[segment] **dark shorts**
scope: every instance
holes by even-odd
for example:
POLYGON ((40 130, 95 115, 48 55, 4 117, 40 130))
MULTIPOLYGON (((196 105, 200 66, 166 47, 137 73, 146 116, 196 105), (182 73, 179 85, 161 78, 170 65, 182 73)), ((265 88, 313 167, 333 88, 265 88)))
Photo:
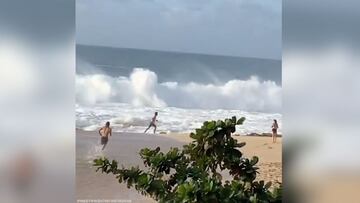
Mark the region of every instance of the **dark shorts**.
POLYGON ((149 127, 156 127, 156 126, 152 121, 149 125, 149 127))
POLYGON ((277 129, 272 129, 272 131, 275 135, 277 133, 277 129))
POLYGON ((102 145, 107 144, 108 140, 108 137, 101 137, 101 143, 102 145))

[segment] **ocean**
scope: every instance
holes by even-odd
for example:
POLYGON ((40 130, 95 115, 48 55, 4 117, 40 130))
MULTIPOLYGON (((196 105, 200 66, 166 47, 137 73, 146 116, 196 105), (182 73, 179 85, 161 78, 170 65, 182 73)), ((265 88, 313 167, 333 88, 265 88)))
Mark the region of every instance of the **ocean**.
POLYGON ((115 132, 143 132, 149 124, 154 112, 159 112, 158 120, 158 132, 189 132, 201 126, 204 121, 223 119, 234 116, 247 118, 244 125, 238 127, 237 132, 243 134, 271 132, 271 126, 273 119, 278 119, 281 133, 281 61, 277 60, 195 54, 104 47, 77 45, 76 90, 76 128, 84 130, 96 130, 109 120, 115 132))

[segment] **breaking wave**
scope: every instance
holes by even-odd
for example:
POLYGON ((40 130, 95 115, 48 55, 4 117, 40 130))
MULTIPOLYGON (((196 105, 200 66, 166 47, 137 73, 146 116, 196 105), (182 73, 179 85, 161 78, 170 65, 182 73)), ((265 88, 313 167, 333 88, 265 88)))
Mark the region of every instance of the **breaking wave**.
POLYGON ((274 81, 260 81, 259 77, 253 76, 246 80, 230 80, 220 84, 203 84, 194 82, 186 83, 180 83, 176 81, 171 81, 159 83, 156 73, 147 69, 141 68, 134 68, 129 76, 112 77, 101 73, 97 73, 89 75, 76 75, 76 99, 78 104, 85 105, 93 105, 101 103, 123 103, 130 104, 136 107, 147 107, 158 108, 171 107, 197 109, 237 109, 245 111, 270 112, 280 112, 281 106, 281 86, 277 85, 274 81))

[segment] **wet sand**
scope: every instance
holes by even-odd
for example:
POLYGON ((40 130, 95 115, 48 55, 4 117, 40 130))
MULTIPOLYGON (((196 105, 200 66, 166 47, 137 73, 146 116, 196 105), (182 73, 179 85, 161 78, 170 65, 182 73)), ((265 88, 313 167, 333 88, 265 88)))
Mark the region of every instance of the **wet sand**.
MULTIPOLYGON (((100 172, 95 172, 95 168, 92 165, 92 160, 100 156, 105 156, 110 159, 114 159, 118 161, 120 165, 127 167, 139 165, 140 168, 144 168, 138 153, 143 147, 153 148, 160 147, 162 151, 166 151, 173 147, 181 147, 185 144, 191 141, 187 134, 163 134, 159 135, 136 133, 114 133, 104 151, 101 151, 99 132, 76 130, 76 192, 78 200, 113 200, 136 203, 139 202, 156 202, 150 198, 142 196, 134 189, 128 189, 125 184, 119 184, 113 175, 103 174, 100 172)), ((281 181, 281 138, 277 138, 279 143, 275 144, 271 143, 271 138, 267 137, 258 137, 238 136, 239 141, 248 143, 242 149, 244 156, 249 157, 256 154, 260 159, 259 163, 260 171, 259 178, 269 181, 281 181)))
POLYGON ((76 141, 76 194, 78 200, 114 200, 128 202, 130 199, 132 203, 143 202, 156 202, 153 200, 141 195, 134 189, 128 189, 125 184, 119 184, 113 175, 103 174, 100 172, 95 172, 95 169, 92 165, 92 160, 99 156, 104 156, 110 159, 114 159, 118 161, 120 165, 127 167, 139 165, 143 169, 143 164, 138 153, 141 149, 146 147, 153 148, 160 146, 162 151, 166 151, 170 149, 170 147, 180 147, 184 144, 173 139, 165 138, 164 137, 150 134, 124 133, 113 133, 113 136, 109 138, 108 144, 103 152, 101 152, 100 139, 98 132, 88 132, 77 130, 76 141))

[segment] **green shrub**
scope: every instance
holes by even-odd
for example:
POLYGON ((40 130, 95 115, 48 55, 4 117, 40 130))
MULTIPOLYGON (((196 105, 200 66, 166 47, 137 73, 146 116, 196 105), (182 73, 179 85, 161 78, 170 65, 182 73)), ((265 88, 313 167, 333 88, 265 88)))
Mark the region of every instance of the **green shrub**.
POLYGON ((166 153, 161 152, 159 147, 152 149, 145 148, 140 151, 140 155, 143 160, 147 170, 141 170, 137 167, 125 168, 119 168, 117 162, 102 158, 94 160, 94 166, 103 173, 114 174, 120 183, 126 183, 128 188, 133 187, 143 195, 149 196, 159 202, 165 202, 174 203, 183 202, 226 203, 249 202, 254 203, 259 202, 281 202, 281 186, 270 189, 272 182, 255 181, 258 170, 257 164, 259 160, 258 157, 252 157, 252 159, 244 158, 239 148, 243 147, 245 143, 239 143, 232 136, 236 129, 236 125, 241 125, 245 120, 244 116, 238 120, 233 116, 231 119, 204 122, 203 126, 189 136, 194 140, 187 145, 183 145, 183 151, 176 148, 172 148, 166 153), (223 181, 220 172, 226 170, 231 175, 232 180, 223 181))

